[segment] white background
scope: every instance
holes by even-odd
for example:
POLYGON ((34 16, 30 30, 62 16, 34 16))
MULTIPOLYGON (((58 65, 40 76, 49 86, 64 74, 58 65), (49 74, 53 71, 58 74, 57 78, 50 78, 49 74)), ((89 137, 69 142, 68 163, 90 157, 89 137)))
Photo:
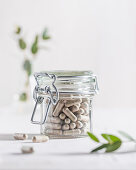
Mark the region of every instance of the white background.
POLYGON ((13 95, 17 92, 19 88, 21 89, 20 83, 22 74, 21 69, 21 61, 23 56, 17 47, 16 43, 13 39, 13 31, 16 25, 21 25, 24 29, 25 35, 31 42, 31 37, 36 33, 42 31, 44 27, 48 27, 50 35, 52 36, 52 40, 47 44, 48 50, 40 52, 35 64, 35 71, 58 69, 91 70, 98 76, 100 92, 95 101, 95 106, 98 108, 132 108, 136 106, 136 0, 57 0, 0 0, 0 79, 1 77, 0 86, 0 106, 10 105, 13 101, 13 95))

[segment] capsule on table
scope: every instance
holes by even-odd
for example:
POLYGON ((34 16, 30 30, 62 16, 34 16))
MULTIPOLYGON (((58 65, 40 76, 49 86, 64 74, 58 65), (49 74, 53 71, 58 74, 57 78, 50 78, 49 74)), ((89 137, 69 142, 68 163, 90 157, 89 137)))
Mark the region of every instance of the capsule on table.
POLYGON ((23 154, 29 154, 34 152, 34 151, 33 147, 29 146, 22 146, 21 150, 23 154))
POLYGON ((37 135, 39 136, 34 136, 33 135, 32 140, 34 143, 47 142, 49 139, 49 137, 44 135, 37 135))
POLYGON ((19 133, 15 133, 14 135, 14 139, 19 140, 26 140, 28 137, 28 135, 26 134, 19 133))

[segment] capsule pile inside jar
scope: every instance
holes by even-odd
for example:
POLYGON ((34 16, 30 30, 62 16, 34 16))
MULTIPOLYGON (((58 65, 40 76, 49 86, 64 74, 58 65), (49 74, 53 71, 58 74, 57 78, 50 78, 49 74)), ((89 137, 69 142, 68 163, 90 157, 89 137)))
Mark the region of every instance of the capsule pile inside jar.
POLYGON ((75 136, 86 135, 86 133, 89 129, 90 123, 89 117, 90 107, 90 100, 88 97, 80 96, 75 96, 71 95, 69 96, 61 95, 59 100, 55 107, 50 110, 47 120, 45 124, 45 128, 44 133, 51 135, 61 136, 75 136))

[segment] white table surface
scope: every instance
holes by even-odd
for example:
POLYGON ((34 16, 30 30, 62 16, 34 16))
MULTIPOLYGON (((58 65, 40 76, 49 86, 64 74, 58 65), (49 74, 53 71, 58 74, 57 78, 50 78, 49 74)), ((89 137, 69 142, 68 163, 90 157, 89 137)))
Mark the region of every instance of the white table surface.
MULTIPOLYGON (((60 139, 50 140, 46 143, 31 143, 31 135, 29 136, 29 140, 23 141, 17 141, 13 140, 13 134, 16 132, 39 133, 39 127, 34 125, 30 125, 30 114, 19 115, 21 113, 15 113, 12 109, 8 108, 1 108, 0 111, 1 115, 0 124, 0 170, 10 169, 20 170, 26 170, 30 169, 35 170, 35 169, 39 170, 43 169, 48 170, 81 170, 79 169, 88 170, 94 170, 98 169, 103 170, 115 169, 120 170, 124 169, 127 170, 136 169, 136 154, 135 145, 132 143, 125 143, 119 151, 115 153, 107 154, 100 153, 92 154, 89 153, 91 149, 98 145, 94 143, 88 138, 72 139, 60 139), (32 154, 21 154, 21 147, 25 145, 34 147, 35 152, 32 154)), ((136 126, 135 122, 136 114, 136 109, 95 109, 93 117, 93 128, 96 133, 107 132, 112 133, 112 132, 116 133, 117 130, 123 130, 128 132, 136 136, 136 126)))

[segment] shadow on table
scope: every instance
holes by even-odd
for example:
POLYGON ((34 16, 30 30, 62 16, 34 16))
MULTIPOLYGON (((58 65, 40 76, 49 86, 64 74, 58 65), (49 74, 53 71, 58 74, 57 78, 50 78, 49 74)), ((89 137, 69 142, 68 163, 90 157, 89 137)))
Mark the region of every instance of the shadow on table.
POLYGON ((95 152, 97 153, 82 152, 81 153, 79 152, 72 153, 74 152, 70 153, 48 153, 48 157, 49 155, 52 156, 50 155, 61 156, 81 156, 85 155, 85 156, 100 155, 118 155, 125 154, 136 153, 136 150, 129 150, 127 151, 114 152, 108 153, 101 153, 95 152))

